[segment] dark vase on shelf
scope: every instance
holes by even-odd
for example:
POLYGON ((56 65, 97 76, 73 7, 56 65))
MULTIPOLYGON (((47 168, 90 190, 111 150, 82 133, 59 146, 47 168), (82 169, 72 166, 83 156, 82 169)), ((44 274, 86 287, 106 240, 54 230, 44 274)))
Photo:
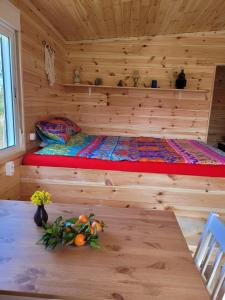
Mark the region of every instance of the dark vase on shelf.
POLYGON ((176 81, 176 88, 179 89, 184 89, 184 88, 186 85, 187 79, 186 81, 184 70, 182 69, 180 73, 179 73, 177 78, 176 81))
POLYGON ((95 81, 95 85, 102 85, 103 82, 101 78, 96 78, 95 81))
POLYGON ((152 80, 151 84, 151 88, 157 88, 157 80, 152 80))
POLYGON ((34 215, 34 220, 36 224, 36 225, 41 227, 44 224, 42 223, 46 223, 48 219, 48 215, 45 209, 44 205, 38 205, 36 212, 34 215))

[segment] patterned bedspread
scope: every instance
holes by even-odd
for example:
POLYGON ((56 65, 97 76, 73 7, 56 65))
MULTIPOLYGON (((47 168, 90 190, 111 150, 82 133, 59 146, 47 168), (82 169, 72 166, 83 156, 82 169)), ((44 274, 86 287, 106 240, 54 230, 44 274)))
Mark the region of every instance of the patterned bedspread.
POLYGON ((66 145, 56 144, 51 144, 36 152, 36 154, 74 156, 79 157, 100 159, 104 160, 121 161, 147 161, 158 162, 179 163, 202 164, 215 164, 213 165, 225 164, 225 153, 200 141, 179 139, 170 139, 147 137, 132 137, 110 136, 93 136, 82 133, 78 133, 70 139, 70 140, 66 145))

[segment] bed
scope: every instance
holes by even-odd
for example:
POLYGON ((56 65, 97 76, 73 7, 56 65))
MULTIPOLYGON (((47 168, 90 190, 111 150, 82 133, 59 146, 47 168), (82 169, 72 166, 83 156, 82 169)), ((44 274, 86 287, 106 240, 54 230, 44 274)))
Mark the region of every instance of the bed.
POLYGON ((65 156, 51 155, 40 155, 30 152, 25 155, 23 159, 23 165, 32 166, 46 166, 51 167, 74 168, 86 169, 101 170, 105 170, 131 172, 154 173, 165 174, 188 175, 202 176, 221 177, 225 177, 225 165, 200 164, 176 163, 150 162, 141 162, 119 161, 115 161, 96 159, 91 159, 76 157, 65 156))
POLYGON ((221 214, 225 213, 225 154, 199 141, 146 138, 109 137, 103 136, 88 136, 81 133, 76 135, 75 142, 74 140, 66 145, 51 145, 28 154, 24 157, 21 169, 22 182, 21 186, 23 199, 28 199, 33 191, 37 189, 46 189, 53 193, 55 201, 73 203, 107 203, 112 206, 139 207, 154 209, 173 209, 178 215, 187 216, 206 216, 208 212, 213 210, 221 214))

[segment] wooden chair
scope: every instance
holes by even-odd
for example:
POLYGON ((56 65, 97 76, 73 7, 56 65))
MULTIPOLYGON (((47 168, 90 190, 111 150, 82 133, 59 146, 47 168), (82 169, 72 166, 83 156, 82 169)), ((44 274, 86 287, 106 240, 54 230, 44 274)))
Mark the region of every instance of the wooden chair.
POLYGON ((220 299, 225 300, 224 288, 222 297, 218 298, 219 293, 221 296, 221 290, 224 286, 225 268, 225 263, 220 273, 221 266, 223 257, 225 252, 225 226, 218 217, 215 213, 210 213, 202 234, 196 251, 194 256, 194 260, 197 267, 202 277, 206 284, 206 286, 213 300, 220 299))

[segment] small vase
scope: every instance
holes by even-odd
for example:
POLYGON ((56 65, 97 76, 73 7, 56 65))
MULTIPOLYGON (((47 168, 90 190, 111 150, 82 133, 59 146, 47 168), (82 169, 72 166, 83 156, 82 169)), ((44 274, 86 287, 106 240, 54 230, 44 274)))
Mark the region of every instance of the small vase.
POLYGON ((151 87, 152 88, 157 88, 157 80, 152 80, 151 87))
POLYGON ((48 215, 44 207, 44 205, 38 205, 36 212, 34 215, 34 220, 36 224, 36 225, 41 227, 44 224, 42 223, 46 223, 48 219, 48 215))
POLYGON ((178 76, 176 80, 176 88, 179 89, 184 89, 186 87, 187 79, 186 81, 184 70, 180 70, 182 71, 178 74, 178 76))

